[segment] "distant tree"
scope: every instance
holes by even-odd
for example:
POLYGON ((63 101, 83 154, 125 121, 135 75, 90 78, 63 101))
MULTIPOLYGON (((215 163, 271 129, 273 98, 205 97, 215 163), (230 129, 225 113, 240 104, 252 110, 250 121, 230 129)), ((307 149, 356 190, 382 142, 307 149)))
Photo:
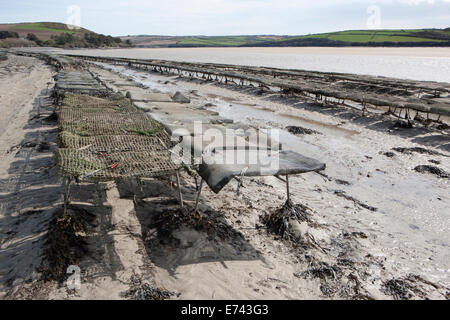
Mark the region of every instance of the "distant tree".
POLYGON ((19 34, 16 32, 4 31, 0 31, 0 39, 13 38, 19 38, 19 34))
POLYGON ((39 41, 38 37, 36 35, 32 33, 28 33, 26 39, 32 41, 36 42, 39 41))
POLYGON ((75 42, 74 36, 68 33, 61 33, 61 34, 57 36, 54 38, 56 46, 57 45, 66 46, 66 45, 70 46, 71 45, 75 42))
POLYGON ((42 41, 41 45, 43 46, 52 47, 50 46, 55 46, 55 44, 53 40, 44 40, 46 41, 42 41))
MULTIPOLYGON (((78 35, 74 35, 66 33, 62 33, 58 35, 51 35, 51 45, 67 47, 90 47, 94 48, 99 47, 115 47, 123 41, 117 37, 107 36, 102 34, 98 34, 90 32, 82 33, 82 36, 78 35)), ((41 45, 49 46, 48 41, 44 42, 41 41, 41 45)))
POLYGON ((35 42, 38 46, 42 46, 45 45, 43 41, 39 39, 36 35, 32 33, 28 33, 26 38, 27 40, 35 42))

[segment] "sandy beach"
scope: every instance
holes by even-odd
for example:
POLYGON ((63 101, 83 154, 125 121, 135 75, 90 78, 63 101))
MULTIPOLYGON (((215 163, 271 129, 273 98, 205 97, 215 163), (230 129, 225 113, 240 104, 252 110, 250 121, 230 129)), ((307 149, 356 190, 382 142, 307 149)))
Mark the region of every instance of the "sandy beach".
MULTIPOLYGON (((55 228, 54 220, 62 206, 64 186, 52 155, 58 144, 58 132, 51 92, 55 70, 38 59, 8 55, 8 60, 0 62, 0 201, 0 299, 126 299, 134 278, 171 293, 172 299, 448 299, 450 290, 449 237, 450 228, 448 179, 413 171, 416 166, 437 163, 442 170, 450 173, 448 133, 443 130, 424 131, 419 129, 393 130, 393 122, 378 115, 363 115, 351 109, 313 107, 306 101, 292 100, 274 93, 258 94, 256 90, 235 89, 231 86, 151 73, 145 73, 121 67, 90 65, 89 69, 94 75, 120 79, 131 79, 152 89, 173 94, 178 91, 189 97, 194 105, 207 108, 233 120, 264 128, 276 128, 282 131, 281 142, 288 148, 328 163, 323 176, 313 173, 291 177, 292 203, 308 207, 308 219, 302 222, 290 221, 300 241, 293 242, 269 232, 263 222, 265 215, 281 208, 286 201, 285 184, 273 177, 246 178, 243 188, 232 182, 218 195, 206 188, 200 201, 200 210, 228 236, 222 238, 189 225, 174 225, 167 236, 154 219, 177 208, 176 191, 171 182, 163 179, 150 179, 138 185, 132 180, 97 184, 81 183, 74 186, 72 192, 72 211, 89 217, 83 235, 85 240, 79 264, 81 272, 81 288, 69 290, 65 283, 43 277, 49 248, 48 235, 55 228), (294 135, 286 131, 288 125, 297 125, 313 129, 321 134, 294 135), (429 153, 392 151, 401 148, 425 148, 429 153)), ((182 188, 186 203, 195 203, 196 182, 186 173, 182 173, 182 188)), ((433 56, 450 56, 447 49, 433 50, 433 56)), ((392 49, 391 54, 403 55, 401 49, 392 49)), ((429 54, 424 51, 416 50, 419 56, 429 54)))

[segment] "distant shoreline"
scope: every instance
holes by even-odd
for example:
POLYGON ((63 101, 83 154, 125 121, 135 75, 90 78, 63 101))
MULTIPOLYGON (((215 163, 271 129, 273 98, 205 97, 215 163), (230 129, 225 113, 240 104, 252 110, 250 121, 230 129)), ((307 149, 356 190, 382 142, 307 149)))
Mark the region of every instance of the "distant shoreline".
POLYGON ((53 47, 48 49, 65 51, 68 50, 75 52, 97 50, 104 52, 121 52, 144 51, 149 50, 153 52, 163 52, 167 50, 172 51, 188 52, 193 51, 193 52, 207 50, 210 52, 224 51, 222 52, 239 52, 243 50, 254 53, 274 53, 297 54, 334 55, 334 54, 345 55, 360 55, 364 56, 368 55, 391 56, 427 57, 435 57, 450 58, 450 47, 436 47, 430 50, 430 47, 416 47, 412 48, 406 47, 211 47, 207 48, 203 47, 192 47, 188 48, 176 47, 171 48, 163 47, 154 47, 146 48, 142 47, 126 48, 78 48, 68 49, 53 47))
POLYGON ((204 48, 211 47, 450 47, 450 29, 445 29, 386 30, 351 30, 298 36, 276 35, 247 35, 225 36, 161 36, 153 35, 125 36, 119 37, 123 40, 130 41, 135 47, 200 47, 204 48))
POLYGON ((176 44, 165 46, 135 46, 135 48, 215 48, 219 48, 223 47, 228 48, 232 47, 239 48, 268 48, 272 47, 279 48, 287 47, 296 48, 308 47, 325 48, 357 47, 376 48, 409 48, 426 47, 430 48, 439 47, 450 47, 450 40, 449 42, 443 43, 418 42, 398 43, 345 43, 333 45, 327 44, 319 45, 321 44, 314 44, 308 43, 304 45, 281 45, 277 43, 270 44, 264 45, 256 45, 252 44, 248 45, 230 46, 198 45, 180 45, 176 44))

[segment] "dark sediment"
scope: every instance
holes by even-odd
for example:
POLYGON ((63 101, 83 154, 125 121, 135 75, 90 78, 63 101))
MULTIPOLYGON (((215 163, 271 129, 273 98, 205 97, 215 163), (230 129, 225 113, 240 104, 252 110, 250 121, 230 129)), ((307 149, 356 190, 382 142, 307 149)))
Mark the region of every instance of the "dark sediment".
POLYGON ((285 128, 292 134, 297 135, 304 135, 321 134, 320 132, 310 129, 305 128, 298 126, 289 126, 285 128))
POLYGON ((441 178, 450 178, 450 176, 448 173, 441 169, 437 167, 428 165, 422 165, 415 167, 415 169, 414 170, 420 173, 430 173, 436 175, 441 178))
POLYGON ((370 206, 346 194, 345 191, 339 191, 341 190, 335 191, 336 196, 337 195, 353 202, 357 205, 366 209, 374 212, 377 211, 377 208, 370 206))
POLYGON ((335 182, 340 185, 351 185, 351 183, 345 180, 337 179, 335 179, 335 182))
POLYGON ((409 154, 415 153, 432 155, 445 156, 444 154, 431 150, 419 147, 406 148, 402 147, 398 147, 391 149, 393 150, 400 153, 409 154))

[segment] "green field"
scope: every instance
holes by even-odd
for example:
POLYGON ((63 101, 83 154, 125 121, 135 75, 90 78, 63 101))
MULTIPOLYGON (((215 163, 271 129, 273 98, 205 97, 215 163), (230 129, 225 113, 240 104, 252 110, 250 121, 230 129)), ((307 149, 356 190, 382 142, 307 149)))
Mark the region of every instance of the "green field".
POLYGON ((4 41, 0 42, 0 47, 21 46, 50 46, 70 48, 86 48, 109 47, 129 47, 130 45, 125 43, 119 38, 96 33, 81 27, 71 29, 71 26, 62 23, 50 22, 29 22, 25 23, 0 24, 0 31, 2 31, 4 41))
POLYGON ((55 32, 72 34, 79 33, 81 29, 77 29, 71 30, 66 27, 66 25, 60 24, 47 23, 43 22, 40 22, 36 23, 29 23, 21 24, 16 27, 18 29, 28 30, 33 31, 33 30, 44 31, 55 32))
POLYGON ((176 37, 177 43, 175 46, 199 46, 214 47, 253 46, 302 45, 302 43, 314 44, 315 42, 320 43, 330 43, 330 45, 354 45, 387 44, 396 45, 404 43, 411 43, 437 45, 450 45, 450 29, 415 29, 413 30, 354 30, 326 33, 297 36, 281 36, 277 39, 272 40, 267 38, 267 36, 201 36, 176 37))
POLYGON ((178 44, 183 45, 189 45, 210 46, 239 46, 251 43, 260 43, 265 41, 265 39, 261 39, 256 36, 215 36, 211 37, 185 37, 178 41, 178 44))
MULTIPOLYGON (((424 32, 433 33, 435 31, 415 30, 363 30, 359 31, 346 31, 340 32, 319 34, 289 38, 292 39, 321 38, 338 41, 349 42, 356 42, 360 43, 367 42, 429 42, 427 41, 436 42, 442 42, 446 40, 442 39, 435 39, 418 35, 424 32)), ((439 30, 441 34, 449 36, 450 41, 450 32, 439 30)))

